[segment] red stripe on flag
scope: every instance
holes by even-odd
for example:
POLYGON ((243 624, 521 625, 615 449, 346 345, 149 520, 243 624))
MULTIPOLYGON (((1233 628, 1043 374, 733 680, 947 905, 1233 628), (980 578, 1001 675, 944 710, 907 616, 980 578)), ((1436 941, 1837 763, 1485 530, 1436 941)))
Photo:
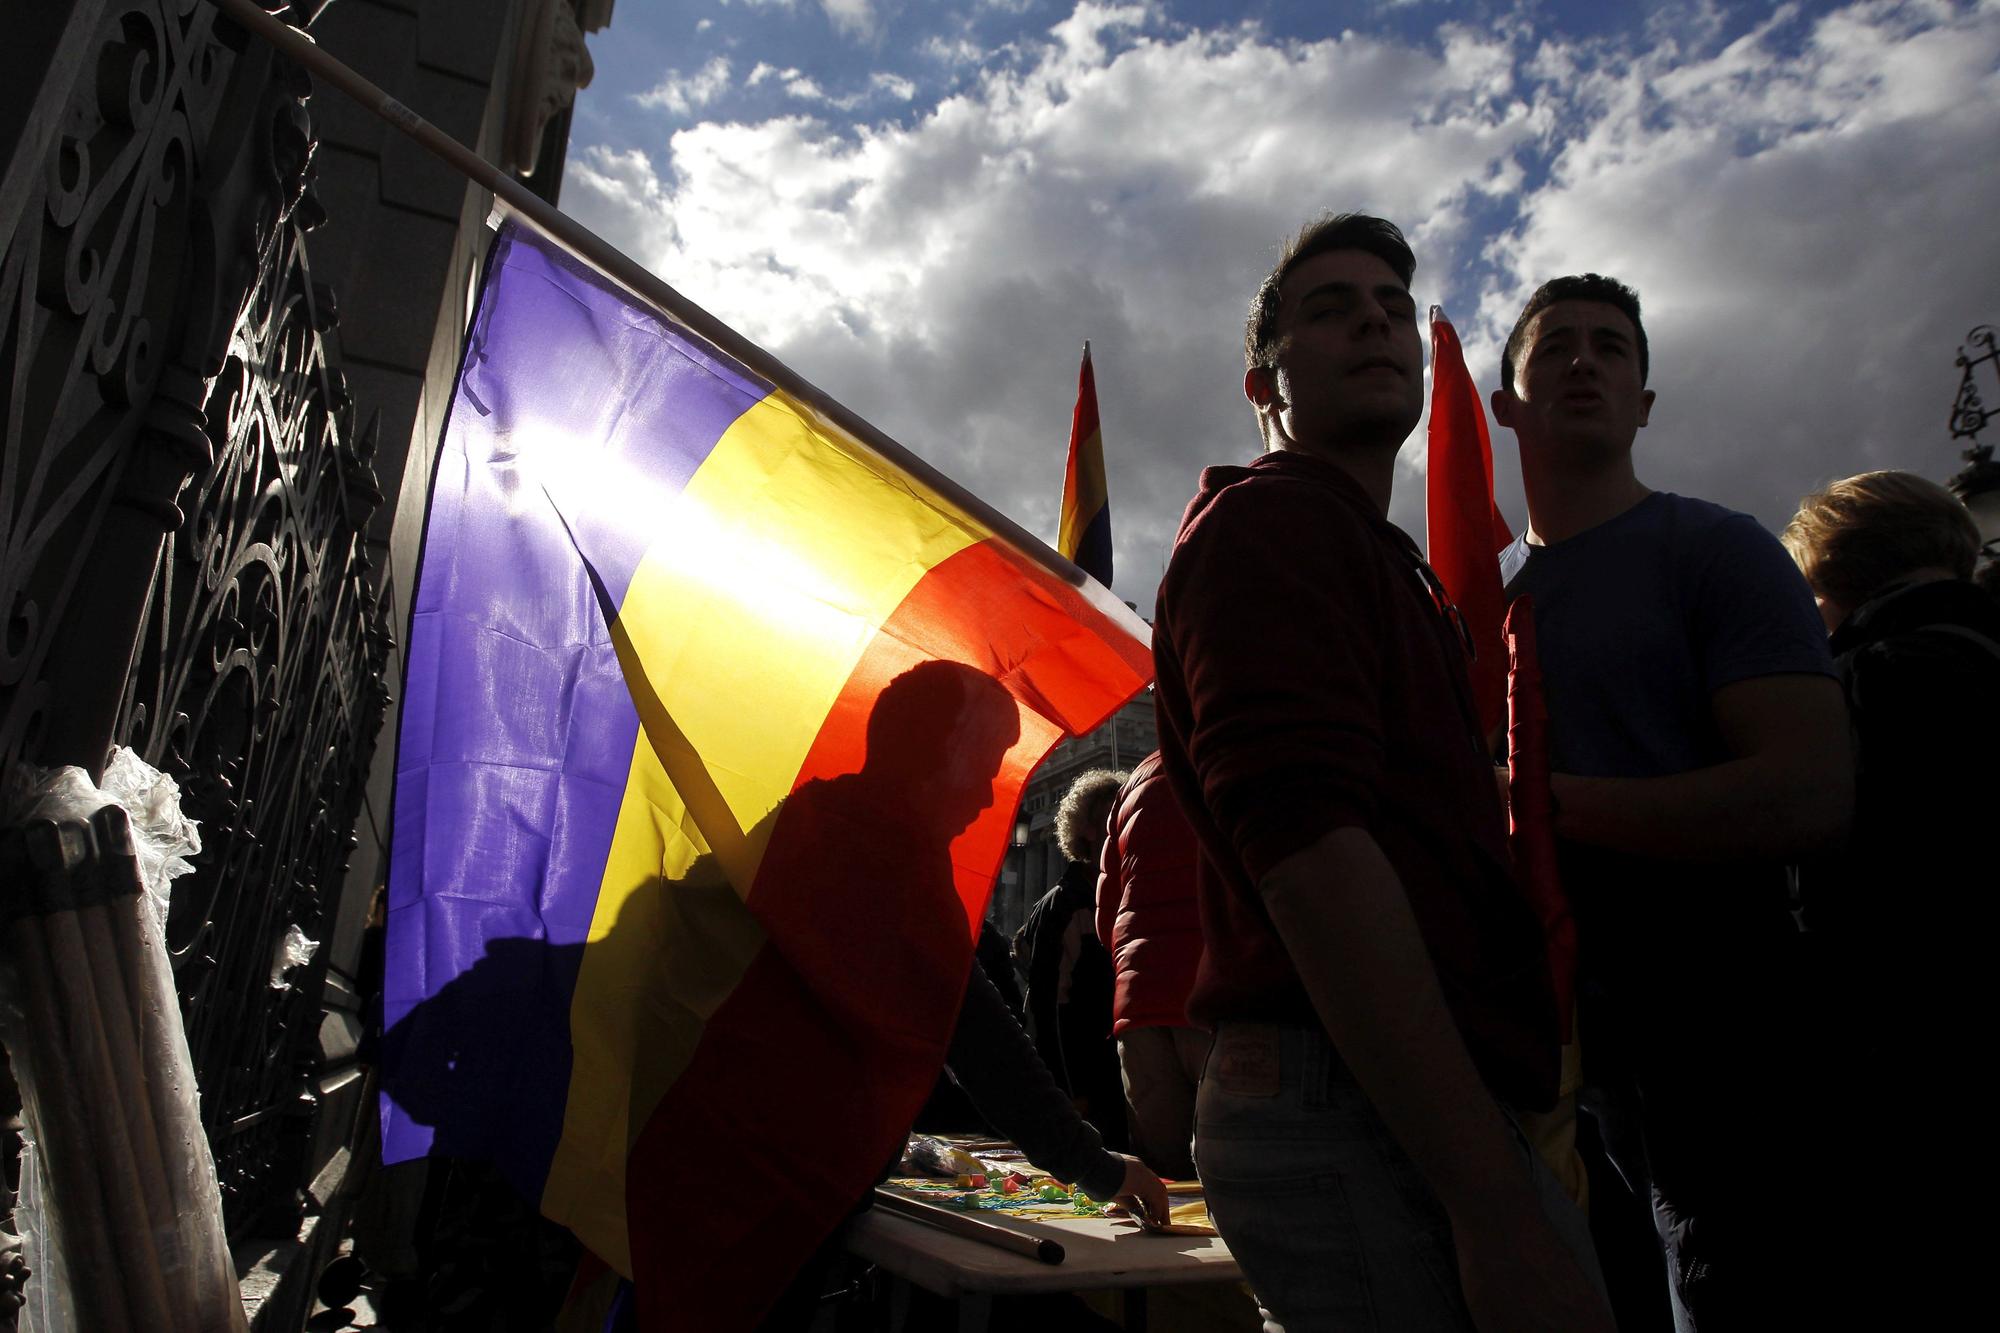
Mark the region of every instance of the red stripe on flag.
POLYGON ((963 993, 975 936, 1026 777, 1061 735, 1053 717, 1077 732, 1096 725, 1146 681, 1151 661, 1070 587, 998 543, 965 548, 926 574, 874 639, 825 722, 775 823, 749 902, 768 938, 742 979, 709 1020, 693 1058, 642 1129, 627 1166, 628 1215, 642 1329, 726 1330, 753 1327, 795 1272, 888 1164, 936 1078, 963 993), (927 771, 900 760, 938 752, 958 759, 981 748, 945 716, 900 725, 880 738, 887 755, 869 752, 868 725, 891 682, 922 662, 959 661, 1008 688, 987 701, 1016 711, 1020 734, 990 774, 933 760, 927 771))
POLYGON ((1506 657, 1502 632, 1504 608, 1497 555, 1513 539, 1493 500, 1491 445, 1483 405, 1465 364, 1456 331, 1438 307, 1431 308, 1433 377, 1426 490, 1428 559, 1464 617, 1476 651, 1469 668, 1483 730, 1490 735, 1505 717, 1506 657))
MULTIPOLYGON (((906 1105, 913 1116, 932 1080, 903 1077, 886 1087, 872 1081, 881 1075, 828 1016, 780 953, 767 944, 709 1023, 692 1059, 642 1130, 627 1164, 627 1208, 639 1326, 643 1333, 727 1333, 754 1328, 824 1237, 860 1199, 895 1147, 897 1131, 883 1132, 884 1109, 906 1105), (809 1157, 828 1153, 851 1164, 830 1176, 810 1169, 809 1157), (856 1170, 864 1153, 873 1165, 856 1170)), ((894 964, 886 959, 856 959, 857 968, 879 971, 894 964)))

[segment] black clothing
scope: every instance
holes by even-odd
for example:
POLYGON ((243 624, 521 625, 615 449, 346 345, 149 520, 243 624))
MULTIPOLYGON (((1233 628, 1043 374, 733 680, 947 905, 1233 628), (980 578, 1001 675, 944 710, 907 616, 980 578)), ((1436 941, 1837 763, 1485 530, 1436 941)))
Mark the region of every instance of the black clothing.
POLYGON ((1086 1113, 1112 1146, 1125 1147, 1124 1102, 1115 1041, 1111 1031, 1115 975, 1111 955, 1095 935, 1096 866, 1072 860, 1055 887, 1032 909, 1016 940, 1025 941, 1029 1028, 1035 1047, 1058 1085, 1087 1107, 1086 1113))
POLYGON ((1973 988, 1986 974, 1992 872, 1985 834, 1995 812, 1993 764, 2000 753, 2000 607, 1968 581, 1941 580, 1892 588, 1849 615, 1830 640, 1849 702, 1856 757, 1856 803, 1847 846, 1840 854, 1800 868, 1800 896, 1813 960, 1831 1016, 1836 1059, 1862 1075, 1962 1061, 1974 1036, 1970 1023, 1985 1001, 1973 988))
POLYGON ((1856 803, 1847 847, 1840 855, 1800 868, 1800 890, 1828 1070, 1825 1099, 1841 1113, 1828 1156, 1839 1161, 1861 1143, 1874 1146, 1842 1183, 1843 1245, 1856 1261, 1841 1294, 1853 1327, 1940 1327, 1985 1294, 1974 1287, 1985 1266, 1977 1231, 1956 1220, 1982 1199, 1955 1162, 1975 1159, 1986 1145, 1983 1050, 1989 1030, 1993 860, 1987 835, 1995 810, 1994 756, 2000 755, 2000 610, 1984 591, 1959 579, 1893 587, 1850 614, 1830 641, 1848 698, 1856 756, 1856 803))
POLYGON ((1062 1180, 1078 1182, 1095 1198, 1108 1199, 1116 1195, 1126 1169, 1123 1160, 1106 1151, 1099 1131, 1081 1117, 1052 1079, 998 990, 980 967, 970 973, 965 999, 946 1057, 946 1067, 982 1113, 1002 1135, 1015 1143, 1032 1163, 1062 1180))
POLYGON ((979 935, 975 945, 975 959, 1018 1021, 1025 1021, 1024 1001, 1012 961, 1009 943, 993 925, 990 919, 982 921, 979 935))
MULTIPOLYGON (((940 1071, 928 1100, 913 1122, 913 1129, 920 1133, 968 1133, 990 1135, 1000 1134, 996 1126, 982 1114, 948 1069, 940 1071)), ((1007 941, 988 920, 984 920, 975 947, 975 963, 993 985, 1017 1023, 1024 1022, 1021 992, 1012 964, 1007 941)))
POLYGON ((1830 640, 1848 697, 1856 750, 1856 806, 1846 854, 1804 873, 1801 886, 1808 928, 1853 949, 1877 1003, 1912 1017, 1910 989, 1969 979, 1934 976, 1930 958, 1985 934, 1972 926, 1989 909, 1974 868, 1983 851, 1985 825, 1995 814, 1995 757, 2000 754, 2000 606, 1968 581, 1943 580, 1893 588, 1850 614, 1830 640))

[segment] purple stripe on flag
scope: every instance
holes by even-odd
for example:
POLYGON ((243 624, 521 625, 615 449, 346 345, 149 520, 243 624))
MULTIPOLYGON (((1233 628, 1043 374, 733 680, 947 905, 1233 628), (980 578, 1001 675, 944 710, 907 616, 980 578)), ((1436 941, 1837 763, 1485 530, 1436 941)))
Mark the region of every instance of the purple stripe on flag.
POLYGON ((664 502, 672 501, 733 420, 768 391, 764 385, 624 299, 538 237, 511 228, 499 238, 440 451, 411 623, 394 801, 384 996, 383 1160, 400 1161, 429 1152, 494 1161, 529 1199, 538 1199, 561 1128, 570 1077, 569 1007, 640 727, 611 643, 593 571, 614 606, 621 600, 664 502))
POLYGON ((498 240, 482 317, 469 347, 454 418, 463 406, 481 414, 497 460, 505 464, 536 448, 547 454, 528 482, 570 482, 578 491, 561 496, 561 507, 615 607, 619 605, 665 504, 678 494, 735 419, 767 394, 771 386, 661 317, 634 305, 628 295, 534 232, 511 225, 498 240))
POLYGON ((593 588, 568 535, 545 502, 510 514, 490 472, 473 469, 450 441, 439 471, 411 635, 395 799, 384 1001, 384 1160, 396 1161, 430 1152, 496 1161, 529 1199, 538 1197, 563 1119, 570 1063, 568 1010, 639 727, 593 588))
POLYGON ((1107 588, 1112 587, 1113 553, 1108 502, 1102 502, 1089 520, 1080 538, 1074 558, 1076 564, 1107 588))

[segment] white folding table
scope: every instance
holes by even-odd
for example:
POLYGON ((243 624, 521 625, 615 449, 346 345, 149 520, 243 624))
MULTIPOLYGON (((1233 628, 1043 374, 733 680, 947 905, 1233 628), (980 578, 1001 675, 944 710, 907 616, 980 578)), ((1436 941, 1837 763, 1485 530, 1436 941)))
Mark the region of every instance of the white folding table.
MULTIPOLYGON (((1055 1239, 1066 1251, 1062 1264, 1048 1264, 875 1207, 848 1221, 846 1239, 847 1251, 901 1280, 958 1302, 960 1333, 984 1333, 994 1296, 1115 1290, 1135 1291, 1149 1287, 1241 1281, 1239 1268, 1220 1237, 1150 1234, 1131 1220, 1098 1217, 1025 1218, 987 1211, 972 1216, 1030 1237, 1055 1239)), ((908 1287, 898 1287, 891 1333, 900 1333, 908 1301, 908 1287)))

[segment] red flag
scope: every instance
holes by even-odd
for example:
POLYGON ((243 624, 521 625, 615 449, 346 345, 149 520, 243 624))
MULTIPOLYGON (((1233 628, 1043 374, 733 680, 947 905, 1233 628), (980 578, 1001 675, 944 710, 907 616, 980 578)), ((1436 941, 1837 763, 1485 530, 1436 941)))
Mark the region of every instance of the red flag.
POLYGON ((1463 616, 1475 650, 1469 668, 1483 731, 1490 735, 1505 717, 1506 665, 1502 634, 1504 606, 1497 556, 1513 536, 1493 502, 1491 441, 1480 396, 1465 366, 1458 336, 1439 306, 1430 307, 1433 369, 1426 499, 1429 561, 1463 616))
POLYGON ((1564 1040, 1571 1040, 1577 949, 1575 924, 1558 873, 1553 822, 1553 800, 1546 709, 1537 654, 1532 600, 1522 595, 1508 607, 1504 628, 1510 663, 1507 679, 1510 838, 1518 879, 1542 926, 1564 1040))
POLYGON ((1469 667, 1483 729, 1489 734, 1504 719, 1508 726, 1510 838, 1518 879, 1541 923, 1565 1041, 1571 1036, 1576 964, 1576 930, 1557 867, 1546 709, 1535 642, 1532 604, 1526 596, 1506 605, 1497 556, 1513 538, 1493 499, 1491 446, 1482 400, 1466 368, 1456 331, 1438 306, 1431 307, 1433 370, 1427 485, 1428 559, 1461 613, 1475 651, 1469 667))

